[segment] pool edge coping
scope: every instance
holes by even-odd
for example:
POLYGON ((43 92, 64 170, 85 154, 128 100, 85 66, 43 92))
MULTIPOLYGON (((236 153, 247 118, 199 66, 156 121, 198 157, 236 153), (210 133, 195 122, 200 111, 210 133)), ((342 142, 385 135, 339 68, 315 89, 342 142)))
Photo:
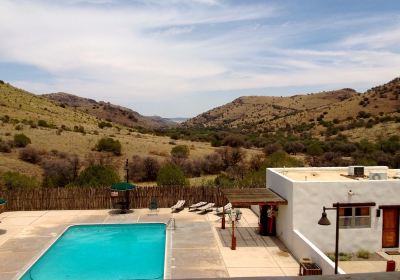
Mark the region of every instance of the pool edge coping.
POLYGON ((66 227, 59 235, 55 237, 55 239, 45 246, 43 250, 41 250, 39 254, 32 259, 28 264, 24 266, 24 268, 13 277, 12 280, 20 280, 24 274, 49 250, 51 246, 55 244, 68 229, 74 226, 95 225, 123 225, 146 224, 164 224, 166 233, 165 238, 164 262, 163 279, 172 279, 171 274, 171 268, 167 264, 167 258, 171 263, 171 258, 168 258, 168 254, 169 252, 168 248, 170 244, 172 250, 172 241, 168 237, 172 238, 172 234, 169 233, 168 227, 167 223, 159 222, 136 222, 134 223, 81 223, 71 224, 66 227), (165 278, 168 272, 169 278, 165 278))

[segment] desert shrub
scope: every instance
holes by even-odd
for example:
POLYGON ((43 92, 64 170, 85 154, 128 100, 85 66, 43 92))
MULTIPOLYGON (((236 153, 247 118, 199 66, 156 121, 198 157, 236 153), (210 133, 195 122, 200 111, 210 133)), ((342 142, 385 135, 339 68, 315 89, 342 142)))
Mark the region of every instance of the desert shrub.
POLYGON ((299 153, 303 152, 305 148, 304 144, 298 141, 292 141, 294 142, 289 142, 284 145, 284 149, 287 153, 297 155, 295 154, 299 153))
POLYGON ((35 164, 40 162, 41 158, 40 152, 34 148, 30 147, 26 147, 19 151, 19 159, 20 159, 27 162, 35 164))
POLYGON ((202 162, 202 170, 207 174, 217 174, 224 169, 224 163, 220 154, 216 152, 213 153, 205 156, 203 161, 202 162))
POLYGON ((308 145, 306 150, 308 155, 313 156, 318 156, 322 155, 324 151, 323 150, 321 144, 317 142, 313 142, 308 145))
POLYGON ((111 185, 120 181, 119 175, 115 171, 115 170, 109 167, 100 165, 93 165, 88 167, 81 172, 76 180, 75 179, 74 185, 92 187, 111 186, 111 185))
POLYGON ((17 189, 30 188, 34 188, 39 187, 39 183, 38 182, 34 177, 30 177, 19 173, 17 172, 6 172, 0 176, 0 181, 6 188, 10 190, 17 189))
POLYGON ((183 158, 185 159, 189 157, 190 151, 188 146, 186 145, 177 145, 171 149, 171 156, 175 158, 183 158))
POLYGON ((6 142, 0 141, 0 152, 5 153, 10 153, 12 148, 12 146, 10 145, 11 144, 6 142))
POLYGON ((274 153, 267 157, 266 162, 265 160, 266 167, 276 167, 274 168, 283 167, 299 167, 303 166, 303 162, 302 161, 291 156, 286 153, 287 152, 281 151, 279 151, 274 153))
POLYGON ((186 178, 182 170, 176 165, 169 163, 168 163, 163 166, 160 169, 157 175, 157 185, 162 186, 188 186, 189 182, 186 178))
POLYGON ((129 178, 135 181, 155 181, 157 177, 157 174, 160 168, 160 165, 157 159, 150 157, 140 158, 142 157, 137 156, 133 156, 132 160, 129 164, 129 178))
POLYGON ((222 141, 222 145, 226 146, 235 147, 240 147, 244 146, 245 142, 243 138, 244 137, 242 137, 238 135, 227 135, 222 141))
POLYGON ((109 137, 102 137, 98 142, 95 148, 97 149, 95 150, 102 152, 102 151, 109 152, 113 153, 113 154, 118 156, 121 155, 121 142, 120 144, 119 140, 115 140, 109 137))
POLYGON ((226 169, 231 166, 235 166, 236 165, 245 159, 245 153, 242 149, 238 148, 225 147, 218 150, 217 149, 217 153, 219 153, 224 164, 224 169, 226 169))
POLYGON ((28 137, 24 134, 17 134, 15 135, 14 136, 14 145, 17 147, 26 147, 29 143, 30 145, 31 141, 29 137, 28 137))
POLYGON ((361 249, 357 251, 357 254, 356 254, 358 258, 369 259, 370 255, 370 252, 366 250, 361 249))
POLYGON ((221 174, 217 176, 214 181, 215 185, 221 187, 235 187, 235 183, 234 179, 231 178, 225 174, 221 174))
POLYGON ((74 126, 73 131, 76 132, 83 133, 84 135, 85 131, 85 130, 83 126, 74 126))
POLYGON ((157 179, 157 175, 160 169, 160 164, 157 159, 150 157, 145 157, 143 161, 144 170, 145 174, 145 178, 143 178, 147 181, 153 181, 157 179))
POLYGON ((44 177, 43 181, 43 185, 47 187, 63 187, 73 182, 77 177, 80 165, 79 158, 75 156, 64 158, 54 158, 43 160, 41 164, 44 172, 43 177, 44 177))
POLYGON ((23 126, 21 125, 16 125, 14 129, 18 131, 23 130, 23 126))
POLYGON ((129 162, 128 167, 128 171, 129 179, 139 182, 139 181, 143 181, 143 179, 145 176, 145 174, 143 160, 142 158, 136 155, 134 156, 133 156, 131 161, 129 162))
POLYGON ((84 166, 99 165, 106 166, 115 169, 115 170, 119 168, 119 164, 118 159, 115 158, 112 153, 104 152, 91 152, 85 155, 84 166))
POLYGON ((267 155, 267 156, 272 154, 280 150, 282 150, 282 146, 278 143, 275 143, 271 144, 267 144, 269 145, 265 146, 264 150, 263 150, 265 155, 267 155))
POLYGON ((106 127, 112 127, 112 124, 111 123, 102 121, 103 122, 99 122, 98 125, 98 127, 102 129, 106 127))
POLYGON ((179 134, 178 133, 174 133, 170 135, 170 138, 173 140, 178 140, 179 138, 179 134))
POLYGON ((38 120, 38 126, 43 127, 49 127, 49 123, 48 125, 47 121, 43 120, 38 120))
POLYGON ((178 165, 184 172, 185 175, 189 177, 198 177, 201 175, 202 171, 202 164, 201 160, 185 160, 179 165, 178 165))

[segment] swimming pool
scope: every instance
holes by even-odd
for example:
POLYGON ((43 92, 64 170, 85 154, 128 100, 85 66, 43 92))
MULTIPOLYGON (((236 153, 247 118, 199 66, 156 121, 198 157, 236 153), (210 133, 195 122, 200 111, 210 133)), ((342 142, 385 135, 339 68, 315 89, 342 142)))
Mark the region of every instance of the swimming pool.
POLYGON ((78 225, 69 227, 58 239, 28 270, 20 279, 25 280, 110 280, 153 279, 163 279, 165 250, 166 228, 165 224, 113 224, 111 225, 78 225))

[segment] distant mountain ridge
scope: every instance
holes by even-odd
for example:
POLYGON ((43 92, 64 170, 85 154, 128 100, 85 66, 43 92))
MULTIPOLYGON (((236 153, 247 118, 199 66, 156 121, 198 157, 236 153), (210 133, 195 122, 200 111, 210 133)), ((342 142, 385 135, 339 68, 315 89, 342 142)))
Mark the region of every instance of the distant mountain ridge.
POLYGON ((128 108, 122 106, 111 104, 110 102, 98 101, 92 99, 80 97, 72 94, 61 92, 56 93, 44 94, 42 96, 57 103, 62 106, 65 106, 82 111, 86 113, 105 120, 130 127, 141 127, 149 129, 160 128, 168 128, 177 125, 173 121, 157 116, 144 116, 128 108))
POLYGON ((284 97, 268 96, 246 96, 240 97, 222 106, 217 107, 188 120, 180 125, 187 127, 239 129, 243 131, 260 132, 272 132, 282 129, 295 129, 300 125, 314 135, 318 134, 328 126, 343 125, 361 117, 365 119, 383 115, 400 113, 400 77, 385 84, 372 88, 363 93, 356 92, 354 89, 346 88, 338 90, 284 97))

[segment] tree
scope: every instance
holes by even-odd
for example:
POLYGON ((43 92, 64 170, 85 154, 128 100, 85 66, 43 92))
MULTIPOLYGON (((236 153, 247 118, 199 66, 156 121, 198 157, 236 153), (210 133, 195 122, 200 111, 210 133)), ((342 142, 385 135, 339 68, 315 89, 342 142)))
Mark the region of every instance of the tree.
POLYGON ((287 153, 297 155, 295 154, 300 153, 304 151, 305 147, 301 142, 297 141, 292 141, 294 142, 289 142, 285 144, 284 149, 287 153))
POLYGON ((270 144, 266 146, 265 146, 264 150, 264 154, 267 156, 272 154, 280 150, 282 150, 282 146, 278 143, 272 143, 274 144, 270 144))
POLYGON ((189 182, 186 178, 182 170, 176 165, 169 163, 168 163, 162 167, 161 168, 158 173, 157 178, 157 185, 162 186, 188 186, 189 182))
POLYGON ((41 163, 44 172, 43 177, 43 185, 47 187, 63 187, 71 183, 76 179, 79 168, 79 160, 77 156, 67 157, 52 158, 45 160, 41 163))
POLYGON ((324 151, 323 150, 321 146, 318 142, 313 142, 307 146, 307 154, 313 157, 314 157, 322 155, 324 151))
POLYGON ((240 147, 244 146, 245 142, 241 136, 237 135, 234 135, 232 134, 225 137, 222 142, 222 145, 226 146, 235 147, 240 147))
POLYGON ((157 175, 160 169, 160 164, 157 159, 150 157, 146 157, 145 159, 144 157, 143 163, 145 176, 145 180, 148 181, 153 181, 157 179, 157 175))
POLYGON ((0 181, 6 188, 10 190, 19 189, 34 188, 39 187, 39 183, 38 182, 34 177, 30 177, 19 173, 17 172, 6 172, 0 176, 0 181))
POLYGON ((96 146, 96 150, 99 151, 111 152, 112 153, 117 156, 121 155, 121 142, 120 144, 119 140, 115 140, 109 137, 102 137, 98 142, 96 146))
POLYGON ((17 134, 15 135, 14 136, 14 145, 17 147, 25 147, 29 144, 31 143, 31 139, 24 134, 17 134))
POLYGON ((190 151, 188 146, 186 145, 177 145, 171 149, 171 156, 175 158, 183 159, 187 159, 189 157, 190 151))
POLYGON ((299 167, 303 166, 303 165, 302 161, 288 155, 286 152, 282 151, 278 151, 270 155, 266 160, 266 167, 271 167, 275 168, 282 167, 299 167))
POLYGON ((119 175, 115 172, 112 168, 100 165, 93 165, 88 167, 80 173, 78 177, 75 181, 74 184, 81 186, 94 187, 109 186, 120 181, 119 175))

